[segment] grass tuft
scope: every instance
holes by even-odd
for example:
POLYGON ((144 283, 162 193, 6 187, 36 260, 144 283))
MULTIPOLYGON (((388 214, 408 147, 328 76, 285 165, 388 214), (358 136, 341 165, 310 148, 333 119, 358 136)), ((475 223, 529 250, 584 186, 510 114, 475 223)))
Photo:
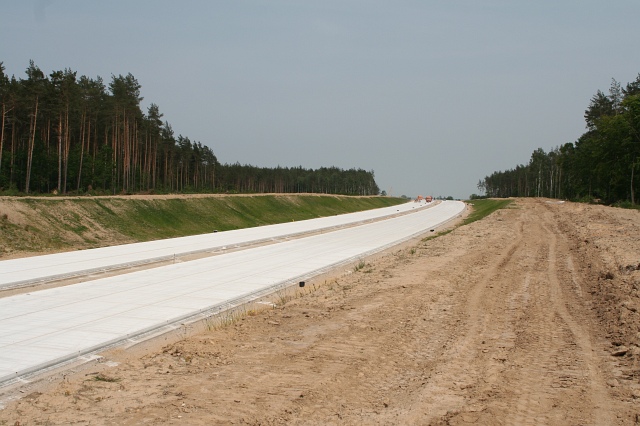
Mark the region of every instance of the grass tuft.
POLYGON ((365 268, 366 264, 364 260, 360 260, 358 264, 354 267, 354 272, 357 272, 365 268))
POLYGON ((94 377, 95 382, 96 381, 107 382, 111 383, 118 382, 122 379, 107 376, 103 374, 99 374, 94 377))

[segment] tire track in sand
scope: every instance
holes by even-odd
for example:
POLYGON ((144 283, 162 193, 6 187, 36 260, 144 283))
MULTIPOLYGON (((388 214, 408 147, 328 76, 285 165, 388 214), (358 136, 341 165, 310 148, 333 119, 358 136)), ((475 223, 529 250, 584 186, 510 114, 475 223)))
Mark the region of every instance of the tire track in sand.
MULTIPOLYGON (((568 243, 565 238, 557 238, 560 233, 555 223, 551 222, 548 226, 554 227, 550 230, 545 225, 544 227, 550 237, 549 248, 549 260, 547 273, 555 310, 571 333, 573 341, 577 345, 576 349, 579 353, 583 366, 586 370, 590 392, 594 424, 613 424, 613 414, 608 410, 613 402, 610 398, 604 378, 600 372, 602 360, 596 354, 596 349, 592 343, 589 331, 569 312, 567 306, 572 305, 580 307, 583 301, 571 302, 565 298, 562 283, 568 285, 568 294, 570 295, 577 290, 577 297, 581 295, 579 283, 580 279, 576 275, 568 243), (567 258, 561 258, 558 253, 564 253, 567 258), (561 263, 566 264, 564 268, 559 267, 561 263), (562 245, 562 250, 558 250, 558 245, 562 245)), ((582 324, 587 324, 583 320, 582 324)))
POLYGON ((446 382, 465 383, 465 395, 458 394, 458 405, 448 407, 448 412, 438 420, 431 418, 430 423, 459 424, 465 423, 523 425, 554 424, 615 424, 615 410, 600 369, 604 368, 594 351, 583 302, 575 292, 575 283, 581 280, 575 273, 567 241, 559 233, 551 215, 539 203, 520 213, 520 223, 529 225, 520 228, 512 238, 512 244, 503 249, 490 268, 473 282, 464 308, 468 317, 463 326, 467 331, 459 336, 441 364, 437 380, 429 391, 447 391, 446 382), (531 220, 532 215, 537 215, 539 220, 531 220))
POLYGON ((486 409, 485 398, 470 398, 469 393, 486 387, 486 365, 478 366, 478 357, 485 359, 488 355, 489 340, 504 340, 502 329, 498 332, 494 332, 496 319, 505 308, 501 300, 491 296, 495 292, 503 292, 502 286, 513 267, 513 258, 524 243, 522 223, 507 230, 502 230, 487 238, 487 251, 472 252, 455 261, 456 264, 473 265, 473 271, 463 268, 451 271, 447 274, 449 279, 466 289, 466 297, 459 300, 452 314, 460 318, 459 326, 444 352, 440 356, 430 374, 430 378, 421 392, 420 400, 429 402, 418 409, 407 418, 402 419, 402 423, 413 424, 436 424, 443 420, 448 423, 456 417, 463 422, 477 421, 486 409))
POLYGON ((518 389, 512 400, 505 399, 505 424, 521 425, 546 424, 612 424, 614 415, 611 410, 612 403, 599 370, 598 360, 595 356, 588 329, 583 328, 584 320, 573 317, 582 313, 583 302, 571 291, 578 280, 569 267, 572 263, 567 242, 560 237, 552 217, 546 211, 538 213, 541 220, 527 230, 525 237, 528 243, 535 243, 535 250, 529 250, 534 256, 524 254, 523 265, 532 271, 525 280, 529 285, 523 286, 531 303, 521 306, 521 314, 513 326, 516 332, 515 346, 505 361, 510 366, 503 378, 508 388, 518 389), (568 311, 567 305, 574 307, 573 314, 568 311), (568 291, 562 291, 565 283, 569 286, 568 291))

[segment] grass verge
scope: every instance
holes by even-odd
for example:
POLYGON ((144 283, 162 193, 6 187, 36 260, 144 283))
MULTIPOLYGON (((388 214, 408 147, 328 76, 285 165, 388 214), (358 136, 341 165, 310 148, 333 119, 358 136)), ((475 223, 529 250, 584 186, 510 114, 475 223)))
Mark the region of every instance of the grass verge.
POLYGON ((217 196, 198 198, 151 198, 147 199, 120 197, 98 198, 87 197, 67 198, 7 198, 0 201, 0 257, 5 253, 25 251, 32 252, 41 252, 92 248, 101 246, 184 236, 302 220, 391 206, 407 202, 403 199, 390 197, 360 197, 296 194, 233 196, 217 196))
POLYGON ((512 200, 482 199, 466 201, 469 204, 473 206, 473 211, 459 224, 450 229, 446 229, 424 238, 420 241, 427 242, 431 240, 448 234, 458 227, 472 223, 485 217, 499 209, 506 208, 514 201, 512 200))
POLYGON ((466 201, 467 203, 473 206, 473 211, 463 220, 463 225, 467 225, 483 218, 500 209, 505 208, 511 204, 514 200, 506 199, 481 199, 477 200, 466 201))

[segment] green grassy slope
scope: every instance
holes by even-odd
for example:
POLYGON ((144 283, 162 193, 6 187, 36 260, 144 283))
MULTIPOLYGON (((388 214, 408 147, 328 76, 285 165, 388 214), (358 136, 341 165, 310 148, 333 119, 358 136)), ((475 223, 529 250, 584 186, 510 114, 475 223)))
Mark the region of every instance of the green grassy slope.
POLYGON ((0 198, 0 256, 18 252, 31 252, 62 251, 181 236, 244 228, 327 216, 395 205, 407 201, 399 198, 302 195, 257 195, 253 196, 218 196, 195 198, 129 198, 123 197, 93 198, 0 198))

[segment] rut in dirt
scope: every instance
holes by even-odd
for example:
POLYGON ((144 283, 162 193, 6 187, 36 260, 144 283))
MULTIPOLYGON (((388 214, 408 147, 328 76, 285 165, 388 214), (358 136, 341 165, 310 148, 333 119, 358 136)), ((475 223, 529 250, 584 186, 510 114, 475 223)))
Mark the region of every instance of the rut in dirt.
POLYGON ((0 412, 0 422, 30 419, 62 424, 73 422, 124 424, 156 423, 288 425, 292 424, 541 425, 632 425, 637 417, 634 397, 625 388, 630 380, 611 386, 617 368, 605 341, 608 335, 602 328, 600 304, 594 302, 593 267, 601 255, 571 223, 582 206, 551 207, 542 201, 516 200, 514 208, 500 210, 481 221, 462 227, 436 239, 419 241, 416 246, 398 250, 348 274, 326 282, 313 291, 273 309, 256 312, 229 325, 170 344, 138 358, 112 352, 106 357, 121 364, 104 370, 105 376, 117 378, 117 383, 89 381, 84 376, 55 385, 52 390, 0 412))
POLYGON ((536 424, 614 424, 616 410, 601 372, 604 362, 592 340, 593 321, 585 305, 567 239, 558 231, 553 216, 539 204, 530 209, 508 212, 521 217, 512 222, 510 244, 485 256, 473 253, 458 261, 464 264, 482 263, 470 259, 479 256, 490 264, 478 268, 478 274, 469 285, 469 295, 459 312, 467 315, 459 337, 442 360, 439 382, 460 381, 460 377, 468 376, 463 406, 452 406, 442 420, 453 425, 460 421, 471 421, 487 424, 493 423, 521 425, 536 424))

